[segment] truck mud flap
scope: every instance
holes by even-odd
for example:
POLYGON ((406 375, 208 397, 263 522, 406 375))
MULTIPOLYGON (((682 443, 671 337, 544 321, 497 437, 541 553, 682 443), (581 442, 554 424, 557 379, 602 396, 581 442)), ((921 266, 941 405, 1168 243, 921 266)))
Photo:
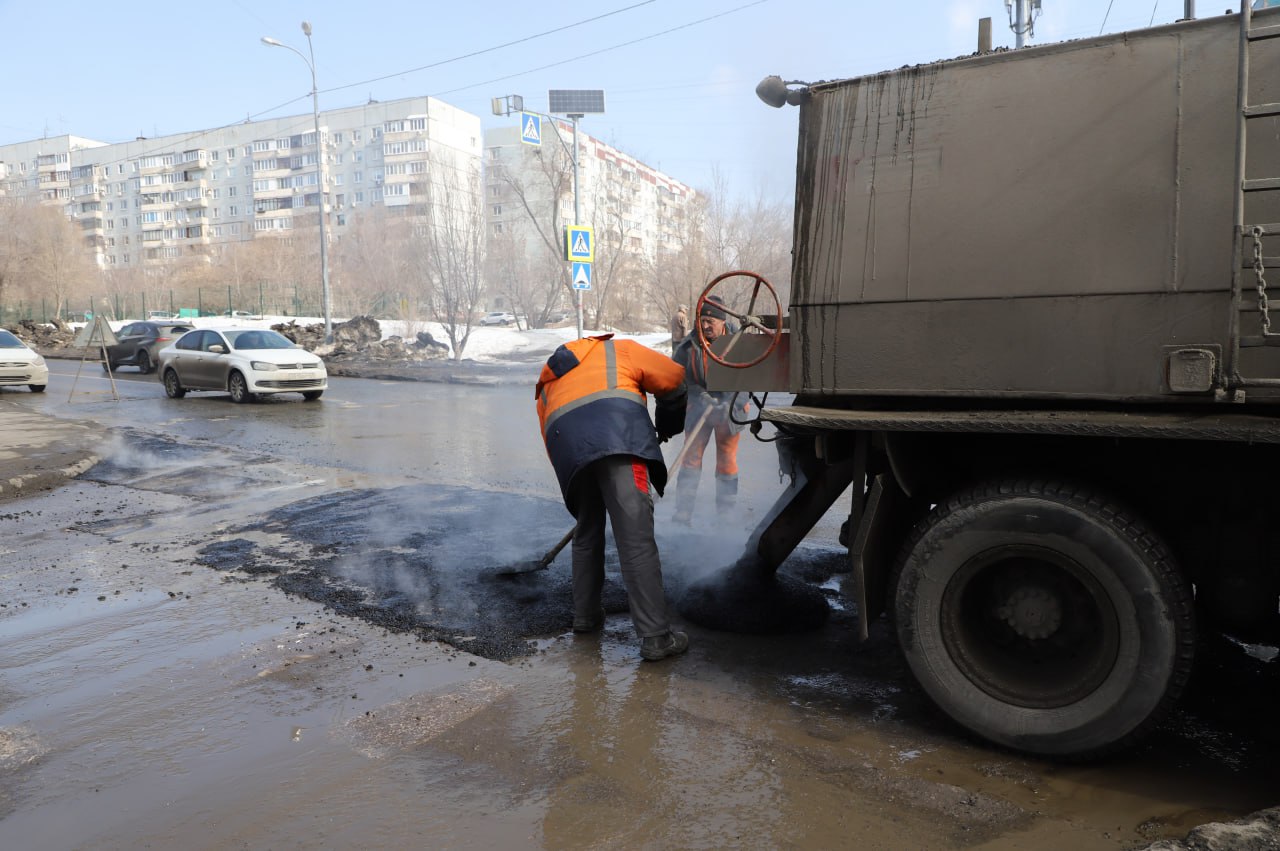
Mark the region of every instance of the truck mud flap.
POLYGON ((863 642, 869 638, 869 623, 884 613, 888 579, 901 543, 914 515, 909 498, 892 478, 882 474, 874 477, 859 518, 856 535, 850 551, 857 609, 859 614, 859 637, 863 642))

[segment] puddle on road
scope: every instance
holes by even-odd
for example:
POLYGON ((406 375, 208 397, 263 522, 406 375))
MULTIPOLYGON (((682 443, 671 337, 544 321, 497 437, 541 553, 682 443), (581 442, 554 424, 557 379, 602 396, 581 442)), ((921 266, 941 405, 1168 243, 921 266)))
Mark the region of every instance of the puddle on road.
MULTIPOLYGON (((821 631, 783 636, 739 636, 694 628, 691 653, 671 664, 640 665, 615 562, 608 565, 608 628, 599 636, 569 638, 568 552, 547 571, 499 581, 491 569, 541 555, 571 523, 560 503, 459 488, 414 486, 380 491, 354 490, 296 502, 252 524, 220 524, 215 541, 199 550, 207 585, 237 590, 216 616, 205 606, 214 593, 144 611, 157 587, 168 587, 173 566, 157 562, 150 582, 109 621, 79 599, 61 614, 87 623, 72 633, 40 620, 48 639, 26 641, 22 688, 62 696, 68 725, 38 786, 48 805, 22 824, 36 837, 54 812, 77 812, 82 825, 101 819, 100 837, 177 845, 198 825, 211 843, 289 846, 303 836, 316 845, 478 847, 843 847, 1126 848, 1274 803, 1280 777, 1275 666, 1224 642, 1207 654, 1181 709, 1144 748, 1098 766, 1056 766, 973 746, 933 710, 911 682, 882 620, 866 645, 854 641, 854 612, 836 606, 821 631), (334 612, 515 664, 497 665, 456 653, 422 674, 423 648, 406 636, 365 631, 360 642, 333 630, 334 612), (293 600, 298 628, 264 639, 252 629, 287 608, 261 579, 326 605, 329 614, 293 600), (114 783, 85 780, 65 799, 65 778, 83 762, 114 783), (229 653, 232 660, 204 667, 189 660, 229 653), (154 778, 191 794, 171 801, 154 778), (57 667, 43 663, 59 633, 57 667), (221 826, 200 821, 208 813, 221 813, 221 826)), ((695 576, 698 565, 732 562, 741 543, 663 529, 661 544, 673 596, 695 576)), ((803 548, 787 572, 831 594, 845 553, 803 548)), ((119 527, 113 533, 141 541, 147 530, 119 527)), ((44 752, 27 736, 22 753, 44 752)), ((146 473, 145 463, 113 477, 146 473)))

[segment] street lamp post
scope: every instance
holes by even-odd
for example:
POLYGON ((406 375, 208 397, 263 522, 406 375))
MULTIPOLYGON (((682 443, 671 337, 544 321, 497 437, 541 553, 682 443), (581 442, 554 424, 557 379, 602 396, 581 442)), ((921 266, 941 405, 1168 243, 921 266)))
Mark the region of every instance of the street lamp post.
POLYGON ((327 184, 324 152, 320 130, 316 73, 311 37, 312 29, 308 21, 302 21, 301 28, 307 39, 309 58, 296 48, 269 37, 262 37, 261 41, 268 46, 281 47, 293 52, 303 60, 311 73, 312 87, 313 115, 319 186, 319 221, 322 311, 324 323, 324 339, 326 343, 332 343, 332 312, 328 258, 328 244, 326 208, 327 184))
MULTIPOLYGON (((579 163, 578 122, 588 113, 604 113, 604 90, 550 90, 549 94, 549 111, 563 113, 572 121, 572 148, 560 136, 558 128, 554 128, 556 137, 570 157, 573 169, 574 227, 581 226, 579 187, 579 163)), ((521 95, 509 95, 492 101, 492 109, 495 115, 508 115, 514 112, 526 112, 550 119, 554 122, 553 116, 524 108, 521 95)), ((584 334, 582 290, 575 288, 574 292, 577 323, 577 335, 580 340, 584 334)))

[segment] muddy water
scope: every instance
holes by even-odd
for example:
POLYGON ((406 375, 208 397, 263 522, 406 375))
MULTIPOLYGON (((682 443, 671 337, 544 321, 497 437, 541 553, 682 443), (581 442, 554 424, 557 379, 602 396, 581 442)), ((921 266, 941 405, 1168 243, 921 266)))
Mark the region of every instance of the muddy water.
MULTIPOLYGON (((749 637, 690 627, 693 645, 685 658, 640 665, 629 620, 615 597, 603 635, 569 634, 562 565, 517 583, 486 582, 467 622, 447 622, 415 606, 413 624, 341 607, 343 600, 395 611, 411 588, 403 583, 360 585, 356 564, 451 569, 457 556, 501 561, 506 550, 458 518, 496 492, 504 520, 532 498, 529 518, 554 507, 543 493, 511 495, 511 484, 538 471, 508 466, 498 487, 457 477, 397 476, 353 458, 328 465, 318 447, 283 429, 275 407, 248 409, 263 421, 197 422, 198 441, 183 435, 184 423, 165 425, 173 444, 136 434, 89 481, 5 506, 0 525, 0 700, 0 846, 7 848, 199 848, 596 847, 1129 848, 1277 803, 1280 746, 1274 728, 1276 669, 1228 644, 1215 645, 1181 712, 1143 749, 1101 766, 1055 766, 975 746, 935 714, 907 676, 881 623, 861 646, 822 540, 811 541, 794 570, 828 592, 833 613, 819 632, 749 637), (521 652, 489 658, 464 650, 490 627, 515 622, 521 652), (276 579, 288 575, 323 578, 319 602, 282 590, 276 579), (171 468, 157 460, 175 452, 187 458, 171 468), (420 641, 424 626, 440 628, 437 641, 420 641)), ((662 544, 674 590, 707 563, 737 556, 726 535, 664 529, 662 544)), ((471 432, 459 453, 480 472, 502 454, 471 432)), ((364 456, 394 459, 395 445, 373 441, 364 456)), ((747 447, 743 460, 760 475, 768 458, 747 447)), ((340 426, 307 419, 309 429, 324 433, 340 426)))

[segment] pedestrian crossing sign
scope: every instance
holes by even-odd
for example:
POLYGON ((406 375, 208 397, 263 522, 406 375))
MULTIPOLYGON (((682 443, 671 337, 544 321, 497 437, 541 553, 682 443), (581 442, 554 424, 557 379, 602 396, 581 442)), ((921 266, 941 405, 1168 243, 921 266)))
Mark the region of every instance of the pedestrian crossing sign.
POLYGON ((537 114, 521 112, 521 140, 523 143, 535 146, 540 146, 541 140, 541 117, 537 114))
POLYGON ((583 226, 567 226, 565 231, 566 235, 566 260, 572 262, 579 261, 587 263, 593 262, 593 232, 591 227, 583 226))
POLYGON ((592 264, 587 262, 572 262, 572 285, 574 290, 587 290, 591 289, 591 278, 592 264))

